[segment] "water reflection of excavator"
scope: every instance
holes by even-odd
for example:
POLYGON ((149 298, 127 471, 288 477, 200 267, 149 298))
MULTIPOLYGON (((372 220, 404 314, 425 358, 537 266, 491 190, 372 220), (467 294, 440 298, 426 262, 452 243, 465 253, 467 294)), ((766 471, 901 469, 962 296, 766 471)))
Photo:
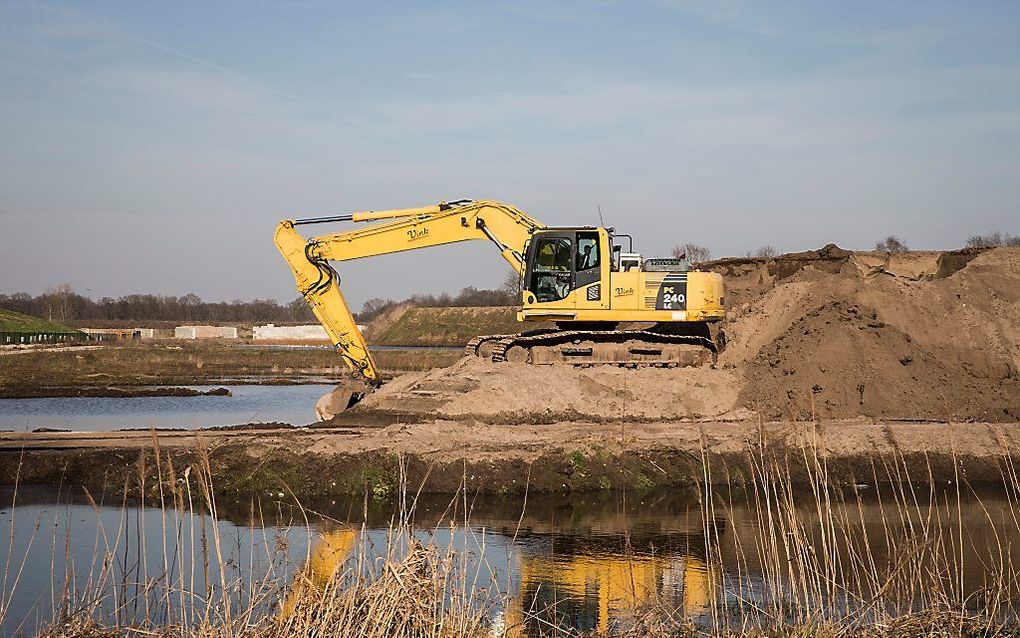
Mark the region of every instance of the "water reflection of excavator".
MULTIPOLYGON (((509 637, 528 635, 528 628, 537 625, 608 633, 615 621, 624 623, 635 614, 656 605, 682 610, 687 616, 695 616, 708 611, 717 593, 718 570, 705 563, 703 547, 696 536, 684 534, 676 537, 661 536, 653 540, 660 545, 653 554, 651 544, 642 551, 620 551, 621 537, 579 544, 566 537, 557 537, 557 553, 547 552, 535 538, 520 538, 522 549, 517 570, 518 591, 511 593, 501 625, 509 637)), ((351 528, 324 532, 311 548, 308 560, 282 606, 281 615, 287 617, 293 613, 300 597, 310 591, 322 591, 334 574, 348 558, 356 542, 357 532, 351 528)))
POLYGON ((660 606, 682 610, 685 615, 695 616, 708 611, 716 594, 718 573, 692 551, 670 551, 657 555, 626 553, 611 551, 556 555, 530 552, 525 548, 520 561, 520 591, 506 611, 505 624, 509 634, 525 635, 531 617, 539 619, 538 625, 608 634, 615 621, 625 623, 643 610, 660 606))
POLYGON ((710 362, 719 348, 708 326, 724 317, 722 276, 690 269, 685 259, 642 259, 630 245, 625 253, 615 240, 628 237, 605 227, 549 228, 513 206, 499 202, 463 200, 418 208, 361 212, 346 215, 281 221, 277 228, 274 241, 293 271, 298 288, 336 346, 344 362, 362 380, 362 387, 350 390, 353 402, 379 384, 379 373, 362 335, 339 289, 339 277, 329 262, 350 260, 472 240, 490 240, 520 277, 523 290, 518 320, 556 326, 512 335, 489 335, 472 340, 467 352, 494 360, 537 364, 698 365, 710 362), (296 231, 296 226, 343 221, 381 222, 359 229, 306 239, 296 231), (620 323, 649 323, 649 328, 622 330, 620 323))
POLYGON ((296 580, 282 606, 281 615, 287 617, 293 613, 299 599, 309 590, 322 591, 333 576, 335 571, 346 561, 354 546, 357 538, 357 532, 349 527, 324 532, 311 547, 308 559, 301 573, 296 580))

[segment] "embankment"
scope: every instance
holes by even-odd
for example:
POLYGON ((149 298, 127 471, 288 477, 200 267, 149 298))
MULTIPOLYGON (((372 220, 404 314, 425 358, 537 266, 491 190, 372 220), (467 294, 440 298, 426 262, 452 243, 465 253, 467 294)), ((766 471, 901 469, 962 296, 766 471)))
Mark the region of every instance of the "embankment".
POLYGON ((742 490, 751 484, 761 459, 768 457, 788 468, 795 485, 820 479, 816 473, 824 466, 824 480, 835 486, 877 486, 893 476, 917 482, 999 484, 1020 441, 1017 424, 844 422, 767 424, 708 422, 695 425, 670 423, 599 424, 571 422, 547 426, 521 425, 514 427, 443 421, 372 428, 275 428, 187 431, 0 433, 0 483, 81 484, 96 490, 159 492, 160 480, 173 483, 197 464, 208 462, 218 494, 244 496, 289 493, 305 498, 367 493, 380 500, 395 494, 403 474, 410 490, 446 494, 465 486, 471 493, 495 494, 650 489, 657 486, 695 490, 704 480, 742 490))
POLYGON ((368 338, 372 344, 391 346, 463 346, 473 337, 484 334, 513 334, 522 330, 521 324, 516 319, 516 307, 421 307, 400 307, 401 311, 378 320, 379 326, 369 325, 368 338))

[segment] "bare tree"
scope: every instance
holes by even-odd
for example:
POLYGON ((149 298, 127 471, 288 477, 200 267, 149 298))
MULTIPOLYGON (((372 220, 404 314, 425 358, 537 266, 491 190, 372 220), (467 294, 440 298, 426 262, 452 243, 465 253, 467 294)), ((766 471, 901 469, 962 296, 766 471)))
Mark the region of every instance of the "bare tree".
POLYGON ((359 323, 366 323, 399 303, 392 300, 379 298, 372 298, 364 301, 362 309, 355 315, 359 323))
POLYGON ((311 321, 315 319, 314 315, 310 307, 306 301, 302 296, 298 296, 286 306, 291 321, 311 321))
POLYGON ((686 259, 692 263, 698 263, 706 261, 711 258, 711 253, 708 247, 692 242, 688 242, 684 244, 675 246, 673 250, 673 256, 677 259, 686 259))
POLYGON ((47 317, 50 321, 57 320, 62 323, 74 317, 72 309, 76 294, 72 286, 67 283, 62 283, 54 287, 48 288, 42 296, 43 304, 46 310, 47 317))
POLYGON ((778 254, 778 250, 771 245, 764 245, 751 252, 747 253, 747 257, 762 259, 770 259, 775 258, 778 254))
POLYGON ((985 235, 973 235, 968 238, 966 245, 969 248, 986 248, 1006 246, 1015 247, 1020 247, 1020 236, 1012 236, 1007 233, 1003 233, 999 230, 985 235))
POLYGON ((891 235, 876 243, 875 251, 894 252, 907 252, 909 249, 905 241, 897 236, 891 235))
POLYGON ((522 298, 522 277, 518 272, 511 270, 506 276, 499 289, 506 294, 512 301, 513 305, 521 304, 522 298))
POLYGON ((999 230, 985 235, 973 235, 969 237, 966 243, 966 247, 971 248, 987 248, 1000 246, 1004 245, 1003 235, 999 230))

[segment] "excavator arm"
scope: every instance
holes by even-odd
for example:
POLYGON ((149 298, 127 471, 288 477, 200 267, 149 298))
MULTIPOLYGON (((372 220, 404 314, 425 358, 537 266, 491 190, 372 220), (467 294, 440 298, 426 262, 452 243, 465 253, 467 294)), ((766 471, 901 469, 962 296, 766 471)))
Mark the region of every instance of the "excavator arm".
POLYGON ((379 374, 364 338, 339 288, 339 277, 329 262, 350 260, 471 240, 487 240, 493 243, 507 262, 520 274, 525 271, 524 254, 526 245, 532 234, 545 226, 513 206, 499 202, 464 200, 418 208, 358 212, 346 215, 281 221, 276 230, 275 244, 292 270, 299 290, 324 328, 347 366, 371 385, 379 385, 379 374), (343 221, 362 222, 379 222, 363 228, 306 239, 297 232, 296 226, 343 221))

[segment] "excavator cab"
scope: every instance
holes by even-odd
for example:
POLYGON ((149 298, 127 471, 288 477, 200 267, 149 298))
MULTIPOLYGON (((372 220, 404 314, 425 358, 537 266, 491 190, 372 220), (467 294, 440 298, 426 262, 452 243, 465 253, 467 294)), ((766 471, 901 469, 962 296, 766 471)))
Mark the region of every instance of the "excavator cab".
POLYGON ((580 304, 594 303, 596 308, 601 306, 603 277, 608 275, 608 264, 604 258, 609 252, 609 235, 605 229, 586 227, 573 229, 549 229, 536 232, 530 240, 526 256, 524 295, 526 305, 547 304, 551 307, 575 308, 580 304))

